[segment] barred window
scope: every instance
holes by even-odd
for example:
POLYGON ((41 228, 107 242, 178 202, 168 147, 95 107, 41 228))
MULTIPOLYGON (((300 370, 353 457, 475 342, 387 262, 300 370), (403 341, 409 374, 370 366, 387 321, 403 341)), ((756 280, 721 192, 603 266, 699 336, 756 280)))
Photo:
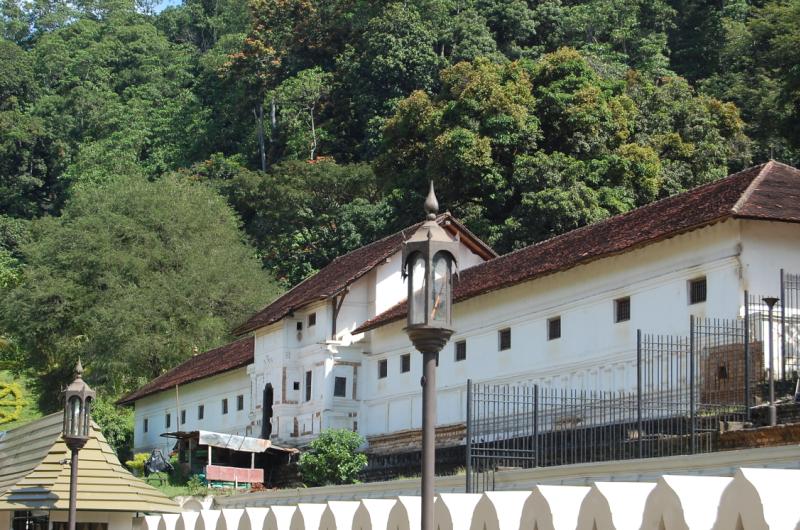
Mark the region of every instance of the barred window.
POLYGON ((199 421, 200 420, 204 419, 204 405, 198 405, 197 416, 199 421))
POLYGON ((553 340, 561 338, 561 317, 559 316, 557 317, 551 318, 547 320, 548 328, 548 340, 553 340))
POLYGON ((511 332, 510 328, 506 328, 498 331, 498 346, 499 350, 506 350, 511 348, 511 332))
POLYGON ((618 299, 614 301, 615 309, 615 321, 616 323, 628 321, 630 320, 631 312, 630 299, 629 297, 626 297, 618 299))
POLYGON ((466 360, 467 355, 466 340, 460 340, 455 343, 455 362, 466 360))
POLYGON ((346 397, 346 381, 347 381, 346 377, 342 377, 336 376, 334 380, 334 397, 346 397))
POLYGON ((242 395, 238 395, 237 398, 237 411, 242 411, 244 408, 244 396, 242 395))
POLYGON ((223 415, 228 413, 228 399, 226 398, 225 397, 222 401, 222 413, 223 415))
POLYGON ((171 414, 167 413, 165 416, 165 428, 170 428, 171 424, 171 414))
POLYGON ((401 373, 406 373, 410 371, 411 359, 411 358, 410 354, 403 354, 401 357, 401 373))
POLYGON ((185 409, 180 411, 180 421, 181 425, 185 424, 186 422, 186 411, 185 409))
POLYGON ((378 377, 379 379, 386 378, 388 374, 388 361, 385 359, 383 359, 378 361, 378 377))
POLYGON ((148 418, 145 418, 143 421, 143 432, 147 433, 149 428, 149 423, 148 418))
POLYGON ((690 280, 688 285, 689 291, 689 304, 695 304, 705 302, 707 298, 707 286, 706 277, 690 280))

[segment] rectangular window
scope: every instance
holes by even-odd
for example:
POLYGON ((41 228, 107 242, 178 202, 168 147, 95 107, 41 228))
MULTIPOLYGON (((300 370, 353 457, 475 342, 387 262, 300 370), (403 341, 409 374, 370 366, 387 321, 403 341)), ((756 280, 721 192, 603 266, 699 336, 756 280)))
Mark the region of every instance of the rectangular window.
POLYGON ((386 378, 388 373, 388 361, 385 359, 378 361, 378 377, 379 379, 386 378))
POLYGON ((401 355, 401 373, 406 373, 410 371, 411 361, 411 355, 409 354, 405 354, 401 355))
POLYGON ((186 422, 186 411, 185 409, 180 411, 180 421, 181 425, 185 424, 186 422))
POLYGON ((347 381, 346 377, 341 377, 337 376, 334 380, 334 397, 346 397, 346 385, 347 381))
POLYGON ((510 328, 506 328, 498 331, 498 349, 502 351, 502 350, 506 350, 511 348, 511 332, 510 328))
POLYGON ((294 381, 293 384, 293 390, 298 391, 300 390, 300 382, 298 381, 294 381))
POLYGON ((702 277, 688 281, 689 297, 689 304, 695 304, 705 302, 707 298, 707 287, 706 278, 702 277))
POLYGON ((204 405, 199 405, 197 411, 197 416, 198 420, 202 420, 204 417, 204 405))
POLYGON ((316 323, 316 313, 311 313, 313 314, 308 315, 308 321, 307 325, 309 328, 315 325, 316 323))
POLYGON ((462 361, 466 360, 467 353, 466 344, 466 340, 462 340, 455 342, 455 361, 462 361))
POLYGON ((171 414, 169 413, 168 412, 165 416, 165 428, 170 428, 171 424, 171 414))
POLYGON ((548 329, 548 340, 553 340, 557 339, 561 337, 561 317, 559 316, 547 320, 548 329))
POLYGON ((242 395, 238 395, 237 398, 237 411, 242 411, 244 408, 244 396, 242 395))
POLYGON ((625 298, 616 299, 614 302, 615 320, 616 323, 625 322, 630 320, 630 297, 623 297, 625 298))
POLYGON ((224 415, 228 413, 228 400, 229 399, 225 398, 223 399, 222 400, 222 414, 224 415))
POLYGON ((147 433, 149 428, 149 422, 147 418, 146 417, 143 421, 143 432, 147 433))
POLYGON ((303 329, 303 323, 302 321, 298 321, 297 323, 296 321, 296 330, 298 331, 302 331, 303 329))
POLYGON ((305 401, 310 401, 312 393, 312 371, 306 371, 305 378, 305 401))

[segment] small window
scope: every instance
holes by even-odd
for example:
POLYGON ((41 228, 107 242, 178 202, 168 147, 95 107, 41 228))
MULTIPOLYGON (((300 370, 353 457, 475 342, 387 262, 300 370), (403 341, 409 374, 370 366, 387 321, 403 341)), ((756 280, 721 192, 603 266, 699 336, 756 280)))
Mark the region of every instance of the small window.
POLYGON ((707 298, 707 288, 706 277, 690 280, 688 284, 689 294, 689 304, 695 304, 705 302, 707 298))
POLYGON ((378 361, 378 377, 379 379, 386 378, 388 373, 388 361, 385 359, 378 361))
POLYGON ((316 325, 316 313, 313 313, 308 315, 307 325, 309 328, 316 325))
POLYGON ((305 379, 305 401, 310 401, 312 393, 312 371, 307 371, 305 379))
POLYGON ((199 405, 197 411, 197 416, 198 420, 200 420, 204 419, 204 405, 199 405))
POLYGON ((466 344, 466 340, 460 340, 455 343, 455 362, 466 360, 467 353, 466 344))
POLYGON ((625 322, 630 320, 630 297, 624 297, 614 301, 615 315, 615 323, 625 322))
POLYGON ((439 352, 436 352, 435 359, 435 366, 438 367, 439 365, 439 352))
POLYGON ((298 331, 302 331, 303 329, 303 323, 302 321, 298 321, 297 323, 296 321, 296 330, 298 331))
POLYGON ((300 390, 300 382, 298 381, 294 381, 293 384, 293 390, 298 391, 300 390))
POLYGON ((719 365, 717 371, 717 378, 721 380, 729 379, 728 378, 728 373, 727 366, 723 365, 719 365))
POLYGON ((346 384, 347 380, 346 377, 342 377, 336 376, 334 382, 334 397, 346 397, 346 384))
POLYGON ((147 433, 149 428, 149 421, 146 417, 143 421, 143 432, 147 433))
POLYGON ((511 348, 511 332, 510 328, 506 328, 498 331, 498 336, 499 346, 499 350, 506 350, 511 348))
POLYGON ((225 398, 223 399, 222 400, 222 413, 223 415, 228 413, 228 400, 229 399, 225 398))
POLYGON ((548 340, 553 340, 561 338, 561 316, 552 318, 547 320, 548 328, 548 340))
POLYGON ((165 416, 165 428, 170 428, 171 424, 171 414, 169 413, 168 412, 165 416))
POLYGON ((405 354, 401 355, 401 373, 406 373, 410 371, 411 363, 411 355, 409 354, 405 354))
POLYGON ((242 395, 238 395, 237 398, 237 411, 242 411, 244 408, 244 396, 242 395))
POLYGON ((186 422, 186 411, 185 409, 180 411, 180 421, 181 425, 185 424, 186 422))

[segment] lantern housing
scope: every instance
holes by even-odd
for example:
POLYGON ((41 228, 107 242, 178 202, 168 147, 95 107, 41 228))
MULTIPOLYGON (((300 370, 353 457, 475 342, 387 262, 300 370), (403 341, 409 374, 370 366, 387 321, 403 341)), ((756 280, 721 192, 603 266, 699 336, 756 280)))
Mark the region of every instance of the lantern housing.
POLYGON ((406 332, 417 350, 423 353, 435 353, 440 351, 452 334, 452 277, 456 259, 457 244, 436 221, 438 203, 432 182, 425 203, 426 220, 403 245, 403 276, 408 280, 408 312, 406 332))
POLYGON ((65 405, 63 427, 63 436, 66 441, 76 443, 84 442, 88 439, 91 420, 91 410, 96 394, 82 379, 83 369, 79 359, 75 369, 75 380, 66 388, 64 401, 65 405))

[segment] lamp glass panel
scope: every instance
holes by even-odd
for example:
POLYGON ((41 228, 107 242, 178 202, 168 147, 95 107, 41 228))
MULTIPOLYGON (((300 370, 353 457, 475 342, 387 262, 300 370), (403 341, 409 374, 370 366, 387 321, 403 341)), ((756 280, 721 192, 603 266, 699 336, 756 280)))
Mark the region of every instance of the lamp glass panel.
POLYGON ((421 324, 425 323, 426 275, 426 265, 425 260, 420 254, 416 254, 411 258, 410 267, 410 282, 411 294, 410 298, 411 302, 410 306, 409 319, 409 324, 421 324))
POLYGON ((68 413, 67 430, 65 434, 71 437, 77 437, 81 435, 82 411, 80 396, 70 396, 68 403, 68 413))
POLYGON ((445 255, 440 253, 434 256, 432 276, 433 288, 431 291, 430 316, 430 321, 442 324, 449 321, 449 301, 450 297, 449 286, 449 261, 445 255))
POLYGON ((88 437, 89 433, 89 429, 91 418, 91 411, 93 403, 93 399, 90 397, 88 397, 85 402, 84 409, 82 425, 82 437, 88 437))

